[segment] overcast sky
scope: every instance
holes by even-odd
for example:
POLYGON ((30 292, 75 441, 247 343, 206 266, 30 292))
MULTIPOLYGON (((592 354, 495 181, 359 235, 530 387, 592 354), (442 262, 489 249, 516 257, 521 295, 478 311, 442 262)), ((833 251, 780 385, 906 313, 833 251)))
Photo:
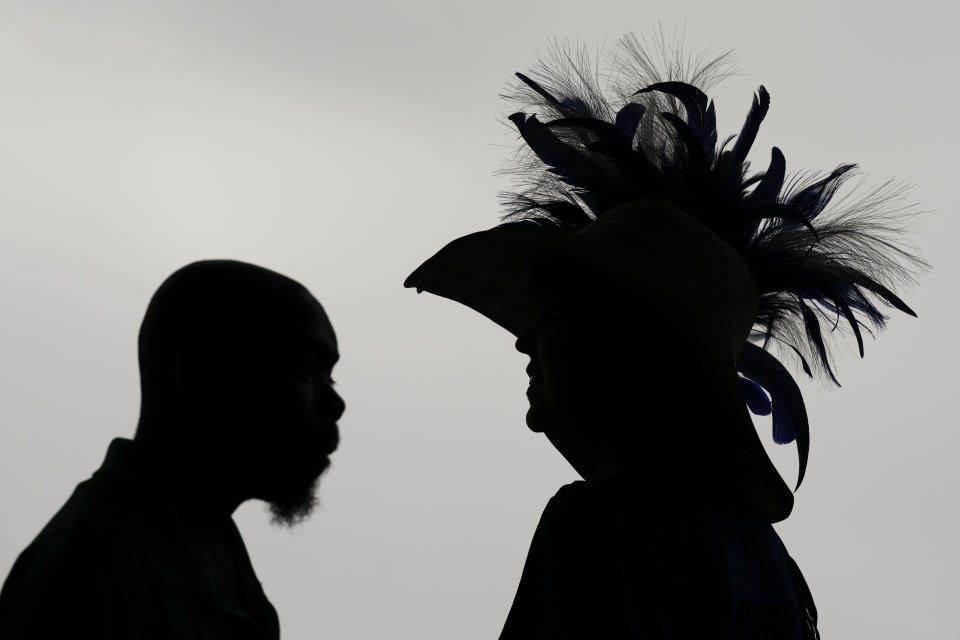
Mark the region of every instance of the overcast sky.
MULTIPOLYGON (((735 48, 742 73, 714 89, 721 136, 737 131, 759 83, 773 96, 770 111, 753 148, 756 165, 765 165, 773 144, 785 151, 789 170, 858 162, 875 185, 891 177, 914 184, 911 194, 924 209, 912 238, 935 268, 906 298, 920 319, 897 315, 861 361, 850 348, 838 352, 840 391, 804 383, 812 432, 811 461, 792 517, 776 527, 813 589, 825 638, 959 638, 960 565, 956 454, 960 446, 956 404, 958 232, 956 182, 956 10, 937 0, 891 3, 826 0, 790 5, 767 1, 571 2, 202 2, 106 3, 98 1, 0 3, 0 298, 3 312, 0 342, 0 576, 80 482, 99 466, 111 437, 133 435, 139 405, 135 334, 152 291, 172 270, 199 258, 234 258, 258 263, 300 280, 322 301, 338 331, 342 360, 333 374, 349 407, 341 422, 342 444, 321 487, 322 505, 309 522, 291 532, 270 527, 262 503, 245 504, 235 515, 265 590, 279 612, 284 638, 491 638, 500 633, 532 534, 546 500, 576 475, 548 444, 524 428, 526 363, 509 334, 463 306, 401 288, 405 276, 449 239, 497 223, 497 191, 508 185, 493 173, 507 159, 516 136, 499 121, 508 108, 497 97, 515 71, 527 70, 551 37, 578 39, 595 49, 631 30, 647 34, 657 23, 684 24, 690 47, 735 48)), ((772 454, 788 480, 796 476, 795 450, 779 446, 772 454)))

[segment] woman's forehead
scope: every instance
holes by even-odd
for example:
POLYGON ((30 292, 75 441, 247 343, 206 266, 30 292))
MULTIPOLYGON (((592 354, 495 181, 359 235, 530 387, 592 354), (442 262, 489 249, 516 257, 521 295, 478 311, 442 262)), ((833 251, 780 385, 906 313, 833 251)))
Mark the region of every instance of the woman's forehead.
POLYGON ((639 299, 639 294, 617 282, 611 277, 595 268, 570 261, 561 263, 549 264, 536 271, 531 281, 531 292, 537 300, 545 294, 566 298, 592 299, 596 302, 607 301, 613 303, 632 297, 639 299))
POLYGON ((588 287, 592 283, 599 285, 604 276, 593 268, 564 256, 553 256, 548 258, 533 270, 529 283, 530 292, 535 297, 539 297, 544 291, 548 291, 560 293, 588 287))
POLYGON ((572 321, 575 317, 591 326, 602 326, 611 331, 627 330, 632 333, 644 329, 651 329, 663 320, 667 311, 652 301, 640 291, 592 268, 585 266, 581 269, 565 268, 549 272, 542 272, 532 287, 533 302, 538 306, 548 303, 560 303, 567 311, 567 318, 572 321))

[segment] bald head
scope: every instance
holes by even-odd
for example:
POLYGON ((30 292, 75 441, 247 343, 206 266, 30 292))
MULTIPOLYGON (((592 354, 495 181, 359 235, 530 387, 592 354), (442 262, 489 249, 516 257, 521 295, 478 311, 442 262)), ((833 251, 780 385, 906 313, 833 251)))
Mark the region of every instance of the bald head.
POLYGON ((337 422, 345 405, 334 389, 331 372, 339 356, 335 333, 320 303, 299 283, 283 275, 252 264, 227 260, 194 262, 176 271, 160 285, 149 304, 138 336, 142 395, 141 414, 135 439, 148 448, 176 457, 179 464, 200 465, 226 482, 233 483, 237 495, 271 501, 278 519, 292 521, 309 510, 313 484, 329 463, 328 458, 339 442, 337 422))
POLYGON ((139 332, 138 349, 143 407, 148 413, 167 413, 176 384, 183 381, 184 367, 212 368, 204 374, 215 375, 219 364, 225 370, 243 363, 254 363, 267 352, 298 349, 304 341, 319 340, 336 352, 336 339, 320 303, 299 283, 288 277, 260 266, 233 260, 207 260, 191 263, 177 270, 162 283, 151 299, 139 332))
POLYGON ((243 350, 309 319, 312 308, 319 305, 301 284, 287 277, 256 265, 231 260, 211 260, 192 263, 176 271, 163 282, 150 301, 140 329, 138 347, 141 373, 150 388, 163 380, 172 357, 180 350, 198 347, 243 350))

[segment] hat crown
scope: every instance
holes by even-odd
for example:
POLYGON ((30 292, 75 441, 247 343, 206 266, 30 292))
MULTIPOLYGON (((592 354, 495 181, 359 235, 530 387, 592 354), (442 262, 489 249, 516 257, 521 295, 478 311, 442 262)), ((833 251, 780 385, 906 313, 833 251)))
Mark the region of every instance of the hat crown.
POLYGON ((578 236, 615 245, 619 250, 642 254, 646 263, 654 261, 690 286, 681 295, 699 296, 715 310, 723 322, 734 359, 738 355, 751 330, 757 310, 759 295, 753 274, 746 263, 734 249, 704 225, 675 205, 663 200, 647 198, 636 200, 612 209, 577 231, 578 236))

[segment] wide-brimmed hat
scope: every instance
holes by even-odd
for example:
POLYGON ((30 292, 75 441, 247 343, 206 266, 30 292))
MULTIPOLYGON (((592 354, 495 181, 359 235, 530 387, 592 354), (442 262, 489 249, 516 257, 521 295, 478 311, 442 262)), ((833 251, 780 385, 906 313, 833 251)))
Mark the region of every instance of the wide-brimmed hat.
POLYGON ((535 321, 537 312, 530 281, 538 267, 556 256, 566 256, 591 267, 655 305, 672 326, 662 327, 667 335, 680 324, 685 334, 697 336, 697 346, 711 365, 707 377, 728 401, 724 439, 730 444, 729 478, 770 521, 781 521, 790 513, 794 497, 767 456, 747 412, 735 364, 751 330, 757 310, 758 293, 752 273, 737 252, 700 223, 669 202, 656 199, 641 199, 619 206, 573 233, 534 225, 509 225, 471 234, 452 241, 414 271, 403 285, 455 300, 483 314, 517 337, 535 321))
MULTIPOLYGON (((842 164, 825 174, 787 174, 784 154, 774 146, 766 171, 749 175, 747 156, 770 105, 770 94, 760 86, 739 134, 718 145, 714 104, 699 86, 678 79, 658 77, 655 64, 629 36, 619 41, 632 64, 619 64, 618 96, 611 100, 595 84, 587 55, 563 52, 553 57, 558 67, 542 62, 532 78, 520 73, 512 94, 504 95, 537 113, 518 112, 508 116, 523 140, 514 175, 522 189, 506 194, 504 224, 454 240, 415 270, 404 283, 472 307, 517 336, 533 322, 535 311, 529 288, 531 275, 548 256, 562 255, 591 266, 670 311, 669 320, 684 326, 710 361, 719 400, 718 415, 727 416, 731 477, 770 521, 780 521, 791 512, 793 497, 764 451, 746 408, 759 415, 772 415, 773 440, 779 444, 796 442, 799 461, 797 488, 805 475, 810 432, 801 391, 780 357, 793 358, 808 376, 819 375, 838 386, 827 348, 831 335, 852 334, 863 357, 862 330, 881 329, 888 318, 873 299, 907 314, 916 315, 892 290, 894 283, 909 284, 927 264, 902 241, 906 223, 917 210, 901 205, 904 186, 889 182, 855 197, 845 194, 843 206, 829 207, 835 194, 854 172, 854 164, 842 164)), ((712 84, 709 71, 726 59, 722 55, 689 72, 703 87, 712 84)))

